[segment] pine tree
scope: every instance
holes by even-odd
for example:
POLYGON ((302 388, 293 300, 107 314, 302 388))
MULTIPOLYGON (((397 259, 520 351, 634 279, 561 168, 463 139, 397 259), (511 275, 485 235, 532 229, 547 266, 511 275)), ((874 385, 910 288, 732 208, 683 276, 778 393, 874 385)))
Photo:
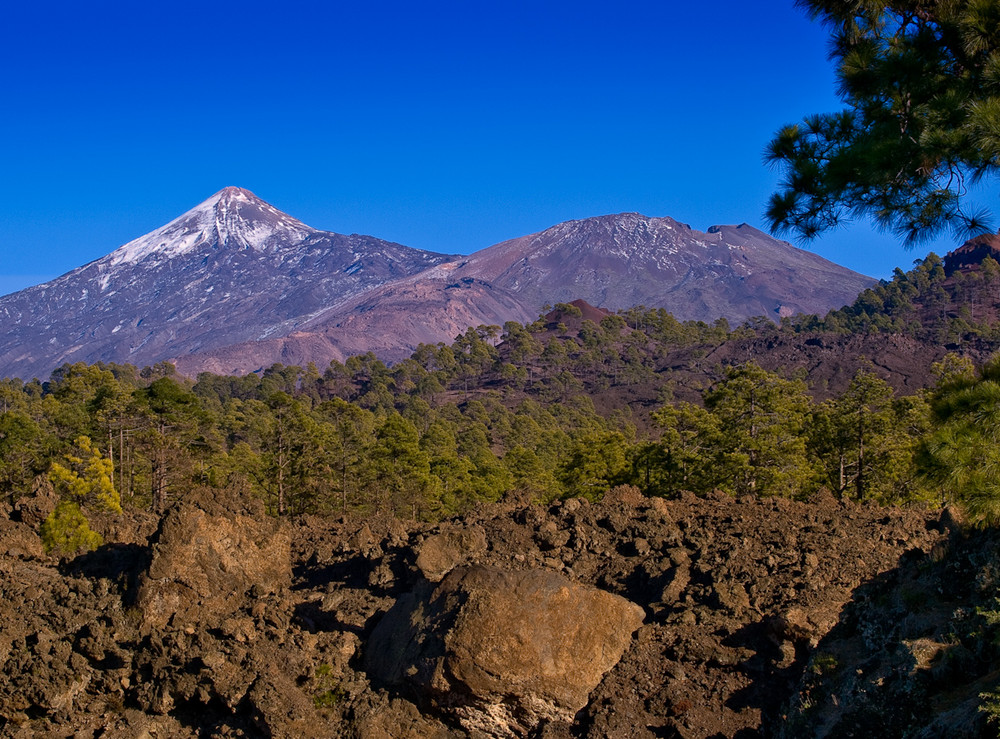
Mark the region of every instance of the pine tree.
POLYGON ((142 427, 136 434, 137 448, 144 453, 149 463, 149 478, 152 510, 158 514, 164 513, 172 488, 185 479, 190 479, 194 455, 208 449, 200 429, 208 418, 197 396, 181 382, 168 375, 155 380, 147 387, 135 393, 136 413, 142 427))
POLYGON ((52 443, 39 424, 24 411, 11 409, 0 413, 0 496, 11 494, 17 495, 25 491, 33 478, 44 469, 47 448, 52 443))
POLYGON ((414 519, 421 517, 434 507, 434 499, 438 491, 431 473, 429 456, 419 445, 419 435, 415 426, 395 411, 387 416, 376 434, 376 440, 371 453, 373 472, 372 488, 374 492, 376 509, 383 512, 406 515, 414 519))
POLYGON ((430 473, 436 478, 436 486, 439 492, 433 511, 435 516, 451 515, 462 511, 472 498, 472 478, 474 471, 474 464, 467 458, 459 455, 454 425, 440 419, 431 422, 427 430, 420 438, 420 447, 428 456, 430 473))
POLYGON ((103 537, 91 529, 87 520, 77 503, 69 500, 61 500, 53 511, 41 525, 40 534, 46 553, 57 552, 68 555, 82 551, 93 551, 103 544, 103 537))
POLYGON ((820 461, 825 484, 838 495, 852 497, 858 500, 874 498, 887 501, 911 495, 913 449, 917 436, 923 429, 920 404, 895 399, 891 386, 869 370, 862 369, 857 372, 846 390, 840 397, 826 402, 815 409, 809 432, 810 448, 820 461))
POLYGON ((706 409, 714 416, 721 431, 714 463, 723 480, 722 487, 736 494, 775 495, 794 495, 804 491, 814 474, 806 453, 804 431, 812 408, 805 383, 800 380, 785 380, 751 362, 727 369, 725 379, 704 396, 706 409))
POLYGON ((113 463, 84 435, 75 440, 75 453, 66 454, 65 463, 53 462, 50 469, 49 476, 61 500, 42 524, 40 533, 46 552, 58 551, 67 555, 82 550, 94 550, 103 543, 102 537, 91 529, 80 504, 113 513, 121 513, 119 494, 112 482, 113 463))
POLYGON ((623 481, 628 469, 626 455, 627 443, 624 435, 619 431, 590 431, 579 434, 573 439, 573 443, 559 472, 559 476, 566 490, 566 495, 597 500, 610 488, 623 481))
POLYGON ((973 377, 961 372, 948 375, 939 386, 931 403, 934 425, 932 432, 920 445, 918 460, 922 473, 941 488, 945 502, 948 498, 964 506, 972 520, 983 525, 1000 525, 1000 357, 994 357, 973 377))
POLYGON ((88 504, 100 509, 115 513, 121 513, 121 504, 119 494, 112 481, 113 462, 107 457, 85 436, 76 438, 75 445, 78 454, 67 454, 66 459, 67 464, 52 462, 49 476, 60 496, 71 501, 88 504))
POLYGON ((655 467, 644 475, 646 479, 655 479, 657 484, 653 490, 661 495, 673 495, 683 490, 703 495, 723 483, 723 470, 714 463, 723 446, 722 438, 723 432, 717 417, 703 407, 690 403, 680 402, 655 411, 653 418, 663 431, 658 445, 661 453, 647 457, 647 462, 655 467))
POLYGON ((837 66, 838 92, 848 107, 842 112, 808 116, 801 124, 784 126, 767 147, 766 159, 786 172, 781 189, 772 196, 767 213, 773 229, 809 239, 853 216, 870 216, 911 244, 933 237, 944 227, 951 227, 962 237, 985 230, 985 214, 969 211, 965 203, 968 182, 996 175, 1000 164, 1000 6, 993 0, 799 0, 799 4, 826 23, 832 30, 831 57, 837 66))

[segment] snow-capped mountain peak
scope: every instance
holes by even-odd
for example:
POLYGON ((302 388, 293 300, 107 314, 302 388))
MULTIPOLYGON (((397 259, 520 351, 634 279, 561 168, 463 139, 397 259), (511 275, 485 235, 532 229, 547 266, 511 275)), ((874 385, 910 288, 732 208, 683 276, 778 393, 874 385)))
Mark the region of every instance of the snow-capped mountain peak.
MULTIPOLYGON (((241 188, 227 187, 167 224, 45 284, 0 298, 0 376, 45 377, 61 363, 83 361, 128 362, 141 365, 285 335, 322 310, 389 282, 453 260, 454 256, 414 249, 369 236, 314 229, 285 214, 241 188)), ((245 351, 242 359, 260 352, 245 351)))
POLYGON ((283 213, 245 189, 236 187, 227 187, 164 226, 126 244, 104 258, 110 267, 139 263, 154 255, 158 259, 169 259, 204 248, 226 248, 264 250, 276 243, 287 245, 303 241, 317 231, 283 213))

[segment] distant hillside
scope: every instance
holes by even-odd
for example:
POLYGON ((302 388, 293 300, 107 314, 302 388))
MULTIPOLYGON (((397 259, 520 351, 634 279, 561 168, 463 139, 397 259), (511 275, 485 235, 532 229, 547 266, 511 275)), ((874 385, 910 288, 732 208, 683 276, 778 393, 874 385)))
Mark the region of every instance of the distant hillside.
POLYGON ((852 304, 822 316, 799 316, 789 323, 798 331, 822 331, 840 333, 865 333, 898 334, 929 342, 956 347, 978 341, 990 344, 1000 339, 1000 266, 989 249, 982 249, 980 240, 972 240, 942 259, 933 253, 907 272, 897 269, 892 278, 862 292, 852 304))
MULTIPOLYGON (((725 367, 751 361, 780 375, 805 377, 815 398, 824 399, 843 392, 859 368, 871 370, 902 394, 911 394, 934 383, 932 365, 951 351, 981 362, 1000 347, 1000 267, 991 259, 968 263, 948 274, 941 259, 932 253, 908 272, 898 270, 893 278, 866 290, 851 304, 822 316, 802 315, 783 320, 779 326, 761 318, 734 327, 725 322, 682 322, 663 310, 632 309, 601 318, 588 303, 561 304, 521 332, 508 332, 496 349, 495 368, 517 364, 531 380, 520 385, 519 393, 571 397, 572 393, 586 393, 602 414, 625 408, 638 420, 662 403, 665 385, 674 398, 697 401, 704 389, 720 379, 725 367), (568 388, 561 372, 570 373, 576 384, 568 388)), ((496 370, 484 371, 474 386, 509 393, 518 382, 496 370)))
POLYGON ((200 371, 246 374, 274 362, 325 365, 331 360, 371 351, 384 361, 397 362, 408 357, 421 343, 449 343, 471 326, 529 322, 548 304, 579 299, 605 308, 660 307, 683 319, 713 321, 721 317, 736 322, 758 314, 774 320, 801 312, 825 311, 849 302, 874 281, 746 226, 713 228, 705 235, 668 218, 654 218, 628 213, 564 223, 537 234, 489 247, 463 260, 440 264, 341 301, 297 324, 294 332, 222 349, 171 358, 182 372, 193 375, 200 371))

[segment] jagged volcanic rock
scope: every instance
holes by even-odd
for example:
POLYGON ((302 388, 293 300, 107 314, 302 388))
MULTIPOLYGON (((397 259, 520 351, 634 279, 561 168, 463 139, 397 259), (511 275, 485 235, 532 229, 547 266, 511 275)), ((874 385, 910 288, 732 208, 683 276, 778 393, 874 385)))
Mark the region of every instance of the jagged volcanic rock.
MULTIPOLYGON (((249 588, 240 583, 248 563, 222 571, 218 538, 187 542, 177 535, 150 546, 151 514, 127 509, 128 539, 65 563, 42 555, 37 527, 0 514, 0 737, 198 737, 211 736, 446 738, 485 735, 472 721, 494 705, 531 707, 513 717, 532 737, 596 739, 675 737, 819 737, 832 709, 847 719, 826 736, 903 736, 995 685, 997 664, 992 646, 980 659, 926 663, 934 644, 964 651, 948 634, 958 614, 996 607, 997 538, 989 531, 968 549, 949 534, 951 518, 919 508, 889 508, 820 495, 808 502, 771 498, 646 499, 635 489, 618 487, 596 505, 579 498, 536 507, 505 500, 437 525, 373 517, 365 519, 306 517, 289 520, 291 548, 258 565, 282 584, 291 566, 292 588, 249 588), (220 590, 191 589, 187 612, 163 628, 147 620, 136 602, 136 584, 172 567, 180 583, 215 582, 220 590), (390 687, 365 666, 377 660, 390 666, 393 650, 380 650, 375 632, 388 632, 392 623, 428 642, 401 642, 418 661, 399 662, 399 672, 416 693, 390 687), (430 585, 415 564, 429 542, 443 534, 455 545, 465 532, 472 544, 453 547, 473 562, 430 585), (576 694, 587 702, 580 712, 553 715, 531 695, 561 706, 577 705, 576 694), (625 606, 624 626, 608 637, 609 614, 625 606), (639 605, 645 620, 634 634, 627 613, 639 605), (590 689, 603 659, 616 664, 590 689), (808 724, 791 724, 791 699, 808 724), (549 654, 536 673, 526 657, 549 654), (419 590, 437 592, 441 600, 416 599, 419 590), (422 613, 404 607, 407 601, 427 604, 422 613), (527 597, 533 582, 542 598, 527 597), (966 551, 956 559, 949 543, 966 551), (414 612, 413 623, 396 617, 414 612)), ((270 525, 260 510, 196 494, 175 509, 176 524, 213 521, 220 533, 233 512, 228 535, 254 536, 270 525)), ((962 736, 954 719, 947 730, 921 736, 962 736)))
POLYGON ((152 628, 162 628, 173 619, 180 623, 219 623, 236 608, 251 589, 258 593, 279 591, 290 586, 292 575, 289 561, 290 535, 278 520, 226 511, 214 515, 194 505, 180 504, 170 510, 161 522, 149 569, 141 579, 137 600, 145 624, 152 628))
POLYGON ((312 314, 350 296, 450 259, 446 256, 359 235, 346 236, 312 228, 270 206, 245 189, 228 187, 163 227, 133 241, 102 258, 47 283, 0 298, 0 376, 44 377, 63 362, 117 361, 141 365, 247 342, 287 335, 312 314))

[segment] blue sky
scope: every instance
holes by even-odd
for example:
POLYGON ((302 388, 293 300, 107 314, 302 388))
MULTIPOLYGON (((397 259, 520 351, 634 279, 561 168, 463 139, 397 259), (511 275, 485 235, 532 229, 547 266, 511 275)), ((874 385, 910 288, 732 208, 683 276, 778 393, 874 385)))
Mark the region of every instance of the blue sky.
MULTIPOLYGON (((89 2, 13 3, 0 30, 3 114, 0 123, 0 294, 62 274, 160 226, 229 184, 242 186, 312 226, 344 233, 364 233, 425 249, 462 254, 566 220, 623 211, 673 217, 698 229, 743 221, 762 228, 765 203, 779 176, 762 165, 761 152, 774 130, 809 113, 838 109, 824 31, 788 2, 449 2, 119 3, 89 2)), ((955 245, 946 240, 911 253, 861 223, 810 245, 825 257, 880 278, 933 248, 941 254, 955 245)))

